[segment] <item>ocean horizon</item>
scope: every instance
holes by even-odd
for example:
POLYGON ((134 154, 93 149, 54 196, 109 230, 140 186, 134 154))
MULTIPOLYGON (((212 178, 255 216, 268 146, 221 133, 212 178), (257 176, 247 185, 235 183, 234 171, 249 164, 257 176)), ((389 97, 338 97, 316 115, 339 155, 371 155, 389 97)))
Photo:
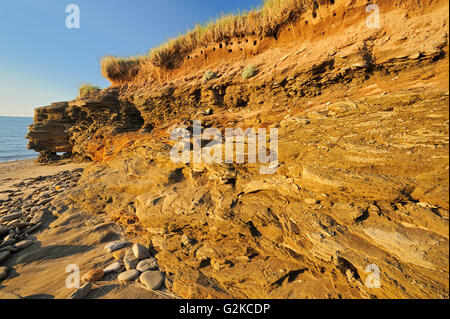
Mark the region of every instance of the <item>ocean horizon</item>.
POLYGON ((0 116, 0 162, 8 162, 20 160, 36 158, 39 154, 27 148, 28 141, 25 137, 28 131, 28 126, 33 123, 33 117, 20 117, 0 116))

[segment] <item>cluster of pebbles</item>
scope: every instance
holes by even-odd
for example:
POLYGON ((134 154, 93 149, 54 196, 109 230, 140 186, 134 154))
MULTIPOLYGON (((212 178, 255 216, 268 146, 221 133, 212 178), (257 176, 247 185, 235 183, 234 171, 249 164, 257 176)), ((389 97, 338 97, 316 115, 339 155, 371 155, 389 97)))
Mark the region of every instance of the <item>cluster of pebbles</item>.
POLYGON ((8 267, 1 264, 12 254, 22 250, 34 244, 34 239, 30 236, 42 227, 46 217, 49 213, 51 202, 55 196, 63 192, 69 188, 75 186, 83 171, 83 168, 70 171, 64 171, 52 176, 42 176, 27 179, 20 183, 13 185, 15 189, 7 191, 7 198, 0 199, 0 280, 6 279, 9 271, 8 267))
POLYGON ((101 280, 105 275, 114 274, 119 282, 130 283, 138 281, 148 289, 155 291, 163 287, 165 277, 163 273, 158 270, 158 266, 156 260, 151 254, 148 248, 138 243, 133 244, 131 248, 128 247, 130 243, 123 241, 117 241, 106 244, 104 248, 107 252, 112 254, 117 261, 103 269, 98 269, 92 270, 83 275, 81 279, 85 284, 73 292, 68 299, 81 299, 86 297, 89 293, 94 283, 101 280))

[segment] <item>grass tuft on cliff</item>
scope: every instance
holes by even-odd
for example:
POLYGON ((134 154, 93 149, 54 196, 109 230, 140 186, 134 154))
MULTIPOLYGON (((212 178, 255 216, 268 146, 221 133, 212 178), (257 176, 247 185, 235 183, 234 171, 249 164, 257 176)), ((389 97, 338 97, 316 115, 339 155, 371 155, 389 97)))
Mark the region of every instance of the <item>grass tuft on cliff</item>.
POLYGON ((100 91, 101 89, 97 86, 87 83, 83 83, 79 88, 79 96, 80 98, 84 98, 92 95, 100 91))
POLYGON ((177 63, 181 61, 191 52, 197 48, 211 43, 225 41, 232 38, 240 38, 250 36, 276 36, 281 27, 291 22, 308 9, 313 8, 317 8, 318 3, 328 4, 333 2, 330 0, 264 0, 263 5, 259 8, 234 14, 222 15, 211 21, 203 25, 198 24, 190 31, 157 47, 150 50, 148 55, 128 58, 114 57, 109 56, 104 58, 101 62, 102 75, 106 78, 115 82, 128 81, 137 74, 142 64, 149 62, 152 66, 170 69, 176 67, 177 63))

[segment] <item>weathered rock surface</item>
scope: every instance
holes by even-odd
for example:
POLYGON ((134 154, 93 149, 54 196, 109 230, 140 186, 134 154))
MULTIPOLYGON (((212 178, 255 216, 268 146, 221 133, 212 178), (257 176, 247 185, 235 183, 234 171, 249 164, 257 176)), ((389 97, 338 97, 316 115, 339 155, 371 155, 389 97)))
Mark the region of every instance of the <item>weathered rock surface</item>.
MULTIPOLYGON (((94 164, 85 170, 78 187, 67 195, 82 209, 95 215, 102 211, 125 228, 130 237, 138 235, 145 237, 158 252, 156 256, 160 268, 173 283, 172 292, 187 298, 449 298, 449 204, 448 1, 427 1, 427 9, 413 1, 382 2, 383 22, 382 29, 366 29, 365 1, 337 1, 333 10, 325 5, 318 24, 307 17, 309 29, 300 29, 306 24, 303 18, 290 30, 281 30, 278 40, 271 39, 244 62, 260 66, 258 75, 245 82, 239 74, 245 66, 241 55, 217 66, 220 76, 206 84, 200 81, 209 62, 163 75, 161 81, 117 85, 88 100, 79 100, 37 109, 34 126, 29 129, 30 147, 45 154, 63 151, 94 160, 94 164), (260 164, 184 164, 171 161, 170 129, 179 125, 191 130, 194 119, 202 120, 204 126, 216 128, 278 128, 278 161, 274 174, 261 175, 260 164), (380 270, 381 287, 375 288, 368 283, 375 269, 380 270), (323 25, 334 32, 322 37, 323 25), (208 108, 214 111, 204 115, 199 110, 208 108)), ((130 248, 123 257, 127 271, 119 276, 119 280, 134 280, 139 275, 138 260, 130 248)), ((162 279, 152 271, 143 279, 151 290, 162 279)))
POLYGON ((137 258, 136 257, 132 249, 130 249, 125 253, 124 260, 123 258, 124 265, 127 270, 131 270, 136 268, 137 264, 139 263, 139 259, 137 258))

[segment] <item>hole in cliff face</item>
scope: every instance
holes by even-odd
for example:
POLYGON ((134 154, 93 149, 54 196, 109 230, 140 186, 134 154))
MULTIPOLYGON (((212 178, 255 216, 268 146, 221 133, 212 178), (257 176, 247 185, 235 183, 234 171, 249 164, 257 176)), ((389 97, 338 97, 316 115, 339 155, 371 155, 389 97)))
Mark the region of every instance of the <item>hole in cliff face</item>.
POLYGON ((178 168, 171 172, 168 178, 168 185, 178 183, 184 180, 185 177, 183 173, 183 168, 178 168))
POLYGON ((356 267, 347 260, 341 257, 338 257, 337 260, 337 267, 341 272, 342 274, 346 275, 348 270, 350 270, 353 274, 354 278, 357 280, 361 279, 357 270, 356 267))

